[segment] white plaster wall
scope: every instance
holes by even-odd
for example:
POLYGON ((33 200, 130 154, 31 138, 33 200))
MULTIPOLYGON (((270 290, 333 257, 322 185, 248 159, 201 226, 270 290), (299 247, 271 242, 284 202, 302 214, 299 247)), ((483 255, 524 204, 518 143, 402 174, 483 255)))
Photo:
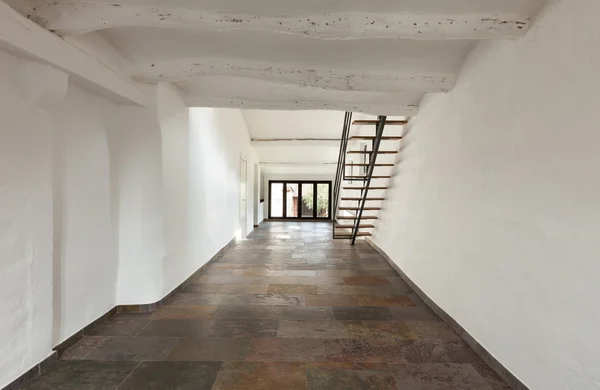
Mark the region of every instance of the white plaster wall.
POLYGON ((44 109, 27 104, 21 92, 21 70, 24 64, 18 58, 0 50, 0 178, 0 310, 2 314, 0 322, 0 389, 5 386, 18 376, 51 354, 52 340, 52 171, 51 132, 47 125, 49 118, 48 112, 44 109))
POLYGON ((0 51, 0 176, 0 310, 5 314, 0 322, 0 388, 4 386, 51 354, 53 347, 115 306, 115 292, 118 264, 113 228, 111 168, 107 133, 116 126, 117 106, 70 84, 65 74, 46 66, 0 51))
POLYGON ((188 230, 189 256, 193 263, 188 270, 188 275, 204 264, 220 249, 232 239, 240 234, 240 161, 242 157, 247 160, 247 169, 246 234, 252 232, 255 196, 253 191, 254 175, 253 165, 258 162, 256 154, 250 145, 250 139, 240 109, 189 108, 190 130, 189 139, 190 167, 190 177, 188 217, 188 230))
POLYGON ((483 43, 470 55, 453 93, 428 97, 407 132, 395 178, 374 241, 436 302, 454 318, 506 367, 532 389, 598 389, 600 381, 600 310, 596 300, 600 293, 600 245, 597 234, 600 230, 600 169, 598 118, 600 79, 600 27, 597 22, 600 5, 596 0, 564 0, 550 5, 524 39, 513 42, 483 43))
POLYGON ((69 84, 66 96, 52 112, 53 117, 54 223, 54 287, 55 291, 54 312, 55 323, 54 346, 63 341, 104 314, 115 306, 118 265, 118 251, 113 233, 110 158, 107 134, 118 126, 118 105, 69 84))

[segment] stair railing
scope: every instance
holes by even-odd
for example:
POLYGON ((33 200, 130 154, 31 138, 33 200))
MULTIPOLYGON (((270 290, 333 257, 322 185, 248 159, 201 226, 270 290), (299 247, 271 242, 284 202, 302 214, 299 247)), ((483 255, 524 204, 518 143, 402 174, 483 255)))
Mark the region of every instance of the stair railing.
POLYGON ((344 178, 346 154, 352 119, 352 112, 346 112, 345 115, 341 141, 335 181, 334 185, 333 204, 333 236, 335 239, 335 228, 337 217, 340 196, 341 192, 342 180, 344 178))
POLYGON ((358 211, 357 213, 352 232, 351 244, 354 245, 358 234, 362 216, 367 199, 370 185, 374 171, 377 158, 387 118, 387 116, 380 115, 378 118, 378 122, 376 128, 376 135, 373 144, 373 149, 370 154, 369 165, 364 183, 364 191, 362 191, 362 197, 359 203, 358 211))

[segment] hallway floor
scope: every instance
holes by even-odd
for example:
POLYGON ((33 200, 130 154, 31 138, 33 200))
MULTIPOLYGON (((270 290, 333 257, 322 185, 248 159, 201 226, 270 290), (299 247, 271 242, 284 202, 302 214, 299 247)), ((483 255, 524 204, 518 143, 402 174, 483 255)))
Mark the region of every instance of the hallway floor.
POLYGON ((381 256, 364 241, 350 247, 348 240, 331 240, 331 223, 270 222, 261 224, 250 240, 239 242, 214 263, 190 286, 167 305, 150 314, 119 314, 65 352, 58 364, 35 381, 27 389, 103 390, 160 389, 202 390, 267 389, 279 390, 392 389, 413 390, 468 389, 489 390, 510 389, 451 329, 426 307, 381 256))

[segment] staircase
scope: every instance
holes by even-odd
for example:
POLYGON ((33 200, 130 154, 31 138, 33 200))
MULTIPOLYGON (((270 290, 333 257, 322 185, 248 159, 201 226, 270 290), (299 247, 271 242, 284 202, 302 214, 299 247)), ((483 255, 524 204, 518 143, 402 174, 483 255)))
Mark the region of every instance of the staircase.
POLYGON ((395 165, 389 162, 378 162, 378 157, 397 155, 399 147, 397 143, 403 138, 398 135, 384 135, 385 126, 402 126, 408 122, 401 120, 392 120, 388 121, 386 116, 379 116, 377 120, 359 120, 352 122, 352 112, 346 112, 344 122, 334 189, 334 202, 333 239, 351 239, 351 245, 355 243, 357 237, 368 237, 375 226, 371 224, 378 219, 377 214, 381 209, 380 205, 385 199, 384 192, 388 189, 387 182, 392 176, 381 172, 382 168, 389 170, 395 165), (370 125, 374 126, 374 135, 357 135, 351 136, 351 127, 357 125, 361 126, 370 125), (355 149, 349 150, 349 143, 360 145, 355 149), (354 158, 358 156, 361 162, 354 164, 354 158))

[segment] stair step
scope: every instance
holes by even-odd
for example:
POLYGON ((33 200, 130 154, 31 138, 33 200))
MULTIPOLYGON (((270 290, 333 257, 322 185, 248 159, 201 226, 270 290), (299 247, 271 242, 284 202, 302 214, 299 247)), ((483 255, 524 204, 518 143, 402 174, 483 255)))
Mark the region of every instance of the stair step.
MULTIPOLYGON (((354 216, 339 216, 335 219, 342 220, 354 220, 357 218, 354 216)), ((362 216, 361 220, 375 220, 379 218, 375 216, 362 216)))
MULTIPOLYGON (((358 150, 360 151, 349 151, 346 153, 351 154, 371 154, 374 152, 370 151, 362 151, 358 150)), ((396 154, 399 152, 397 151, 389 151, 385 150, 387 151, 378 151, 378 154, 396 154)))
MULTIPOLYGON (((356 139, 369 140, 373 140, 377 137, 375 136, 351 136, 350 139, 356 139)), ((382 136, 381 140, 400 140, 404 138, 401 136, 382 136)))
MULTIPOLYGON (((344 229, 353 229, 354 227, 354 225, 336 225, 335 228, 344 229)), ((373 228, 376 226, 369 224, 362 224, 358 227, 361 228, 366 228, 368 229, 373 228)))
MULTIPOLYGON (((372 236, 372 234, 368 232, 358 232, 357 235, 359 237, 368 237, 372 236)), ((352 238, 352 235, 336 235, 335 238, 345 238, 349 239, 352 238)))
MULTIPOLYGON (((379 123, 379 121, 377 120, 354 120, 352 124, 355 125, 375 125, 379 123)), ((408 121, 406 120, 388 120, 384 123, 387 125, 404 125, 408 123, 408 121)))
MULTIPOLYGON (((365 179, 366 181, 367 177, 365 176, 348 176, 344 178, 347 180, 356 180, 365 179)), ((374 179, 379 179, 390 178, 393 176, 375 176, 375 175, 371 177, 374 179)))
MULTIPOLYGON (((362 200, 362 198, 346 197, 342 197, 341 200, 344 201, 358 201, 362 200)), ((370 201, 383 201, 386 199, 384 198, 368 198, 365 200, 370 201)))
MULTIPOLYGON (((343 187, 344 190, 362 190, 366 189, 366 187, 343 187)), ((388 187, 369 187, 369 190, 384 190, 388 189, 388 187)))
MULTIPOLYGON (((370 164, 366 164, 346 163, 346 167, 366 167, 370 166, 370 164)), ((395 165, 393 164, 375 164, 375 167, 392 167, 395 165)))
MULTIPOLYGON (((357 211, 361 210, 359 208, 349 207, 338 207, 339 210, 350 211, 357 211)), ((375 207, 366 207, 362 209, 366 211, 376 211, 381 210, 381 208, 375 207)))

